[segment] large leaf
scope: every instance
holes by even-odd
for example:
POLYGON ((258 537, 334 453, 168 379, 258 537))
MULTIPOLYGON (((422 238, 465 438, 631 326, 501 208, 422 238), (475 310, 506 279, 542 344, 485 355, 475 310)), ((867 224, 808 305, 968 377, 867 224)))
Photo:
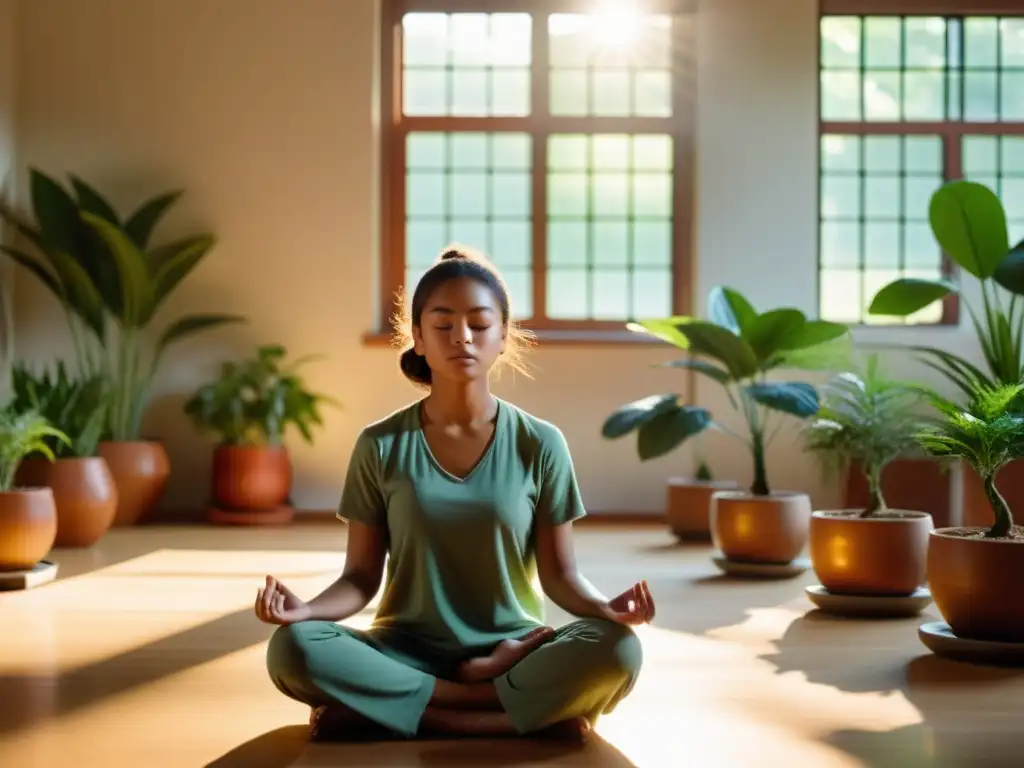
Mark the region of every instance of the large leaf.
POLYGON ((708 317, 714 323, 729 329, 738 335, 742 335, 747 326, 757 317, 757 313, 748 300, 735 290, 727 287, 717 286, 711 290, 708 300, 708 317))
POLYGON ((76 193, 78 205, 82 210, 99 216, 116 225, 120 224, 118 214, 112 205, 95 189, 76 175, 70 174, 70 178, 76 193))
POLYGON ((0 244, 0 252, 6 253, 17 263, 32 272, 54 295, 62 304, 66 302, 66 298, 63 287, 55 276, 37 259, 17 249, 0 244))
POLYGON ((706 409, 692 406, 678 406, 668 411, 659 413, 640 427, 637 440, 638 455, 642 461, 659 457, 670 452, 687 439, 703 431, 711 422, 711 415, 706 409))
POLYGON ((934 235, 942 249, 962 268, 976 277, 984 279, 991 277, 1009 250, 1006 214, 999 197, 985 185, 973 181, 957 180, 945 184, 932 195, 929 207, 929 218, 934 235))
POLYGON ((695 321, 681 323, 676 327, 689 341, 691 350, 695 353, 707 356, 722 362, 734 378, 744 378, 754 375, 758 369, 758 360, 752 348, 747 342, 724 327, 708 322, 695 321))
POLYGON ((125 326, 131 328, 138 327, 146 323, 151 315, 155 297, 155 284, 149 273, 145 255, 132 241, 121 228, 101 217, 84 211, 81 218, 96 230, 103 239, 116 263, 120 277, 123 303, 120 319, 125 326))
POLYGON ((846 325, 830 321, 812 320, 804 323, 780 339, 777 345, 777 349, 787 352, 808 349, 840 339, 848 333, 849 329, 846 325))
POLYGON ((153 231, 157 224, 167 211, 182 195, 182 191, 176 190, 155 197, 144 203, 134 212, 129 216, 124 226, 125 231, 138 248, 146 250, 153 231))
POLYGON ((678 348, 685 350, 689 348, 689 340, 677 329, 679 324, 691 320, 687 317, 679 316, 669 318, 645 320, 628 323, 626 327, 630 331, 649 334, 678 348))
POLYGON ((215 243, 215 238, 208 235, 202 235, 160 248, 160 263, 155 272, 154 298, 150 313, 156 310, 181 282, 205 257, 215 243))
POLYGON ((238 315, 220 314, 199 314, 184 316, 169 324, 160 335, 157 344, 154 357, 158 359, 165 349, 172 344, 195 334, 228 324, 248 322, 246 317, 238 315))
MULTIPOLYGON (((123 316, 124 300, 118 266, 103 238, 92 228, 79 219, 78 226, 79 251, 75 255, 90 276, 110 313, 117 317, 123 316)), ((118 214, 109 201, 90 185, 75 175, 71 175, 70 179, 75 190, 79 209, 104 219, 116 226, 120 226, 118 214)))
POLYGON ((675 367, 691 369, 704 375, 714 380, 723 385, 728 383, 732 378, 729 372, 712 364, 702 360, 692 359, 681 359, 659 364, 664 367, 675 367))
POLYGON ((873 298, 868 310, 870 314, 904 317, 918 311, 958 290, 954 283, 946 279, 932 280, 917 278, 899 278, 880 289, 873 298))
POLYGON ((844 333, 827 341, 810 346, 789 350, 782 350, 770 362, 769 369, 784 368, 806 371, 833 371, 849 369, 853 362, 855 348, 851 334, 844 333))
POLYGON ((807 418, 818 412, 819 406, 819 399, 817 391, 812 385, 802 382, 768 382, 751 384, 746 388, 746 392, 758 403, 768 408, 802 418, 807 418))
POLYGON ((39 225, 39 234, 46 247, 59 250, 67 254, 77 254, 81 248, 79 212, 75 201, 57 181, 33 167, 30 171, 30 190, 33 209, 39 225))
POLYGON ((996 269, 993 276, 996 282, 1006 290, 1017 295, 1024 295, 1024 239, 1014 246, 1000 263, 996 269))
POLYGON ((607 418, 602 427, 602 436, 609 439, 614 439, 624 436, 659 414, 676 408, 680 395, 672 393, 649 396, 623 405, 607 418))
POLYGON ((58 249, 53 249, 45 252, 63 287, 66 298, 65 302, 74 312, 78 314, 99 339, 104 338, 105 320, 105 308, 103 299, 88 273, 78 261, 68 254, 58 249))
POLYGON ((781 348, 781 342, 801 329, 806 323, 806 318, 799 310, 791 308, 783 308, 768 311, 757 316, 747 325, 742 334, 757 355, 758 361, 762 364, 770 358, 774 352, 781 348))

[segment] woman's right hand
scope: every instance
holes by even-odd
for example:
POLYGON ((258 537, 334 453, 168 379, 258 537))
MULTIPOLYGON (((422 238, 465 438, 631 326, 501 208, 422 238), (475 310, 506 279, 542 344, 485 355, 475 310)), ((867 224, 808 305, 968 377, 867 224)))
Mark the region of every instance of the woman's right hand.
POLYGON ((286 587, 268 574, 266 578, 266 586, 258 590, 254 608, 258 618, 265 623, 280 625, 288 625, 312 619, 312 609, 286 587))

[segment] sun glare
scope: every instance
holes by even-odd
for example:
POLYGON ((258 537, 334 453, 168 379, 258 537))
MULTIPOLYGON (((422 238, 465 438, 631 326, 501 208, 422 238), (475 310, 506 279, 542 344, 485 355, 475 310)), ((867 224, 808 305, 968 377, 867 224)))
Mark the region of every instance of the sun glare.
POLYGON ((616 6, 599 10, 589 16, 589 32, 594 44, 602 47, 625 48, 630 46, 637 40, 640 24, 639 12, 623 3, 621 6, 616 6))

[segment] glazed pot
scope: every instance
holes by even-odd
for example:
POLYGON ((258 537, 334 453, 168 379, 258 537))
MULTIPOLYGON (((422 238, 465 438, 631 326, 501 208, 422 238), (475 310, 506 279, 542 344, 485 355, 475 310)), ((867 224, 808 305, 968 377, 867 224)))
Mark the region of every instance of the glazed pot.
POLYGON ((267 510, 277 508, 286 501, 291 490, 292 470, 289 455, 286 449, 280 446, 240 446, 222 445, 215 448, 213 464, 213 497, 220 508, 230 510, 267 510))
POLYGON ((889 509, 881 517, 859 517, 861 510, 814 511, 810 521, 809 541, 812 565, 823 587, 833 594, 907 596, 926 583, 926 563, 930 533, 933 529, 933 520, 928 513, 889 509))
POLYGON ((738 489, 738 483, 731 481, 705 481, 683 477, 668 479, 667 491, 666 521, 673 534, 680 539, 699 539, 710 538, 710 511, 712 495, 719 490, 738 489))
POLYGON ((957 638, 1024 643, 1024 550, 1024 539, 1009 539, 993 540, 983 538, 985 528, 954 527, 937 529, 931 532, 927 560, 927 576, 935 605, 957 638))
POLYGON ((98 453, 107 463, 117 490, 118 500, 114 526, 130 526, 142 521, 156 506, 165 490, 170 471, 169 457, 161 441, 112 441, 99 443, 98 453))
POLYGON ((57 534, 57 515, 53 492, 50 488, 21 488, 0 493, 0 571, 18 571, 32 569, 52 548, 57 534))
POLYGON ((106 462, 102 457, 62 458, 52 462, 42 458, 25 459, 20 465, 15 477, 16 484, 24 486, 47 487, 53 491, 57 514, 57 532, 54 546, 66 548, 89 547, 96 543, 112 526, 116 512, 118 497, 113 477, 106 462))
POLYGON ((805 493, 780 491, 766 496, 757 496, 748 492, 727 490, 715 492, 712 497, 711 523, 713 544, 727 558, 740 561, 776 564, 790 563, 798 556, 807 544, 811 511, 810 497, 805 493))

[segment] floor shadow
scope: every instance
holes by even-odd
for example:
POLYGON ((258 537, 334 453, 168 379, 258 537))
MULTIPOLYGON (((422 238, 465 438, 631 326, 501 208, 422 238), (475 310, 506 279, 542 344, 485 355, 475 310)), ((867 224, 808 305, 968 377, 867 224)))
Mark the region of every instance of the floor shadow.
POLYGON ((309 731, 307 726, 294 725, 282 727, 261 735, 239 746, 212 762, 207 764, 206 768, 289 768, 301 757, 309 745, 308 735, 309 731))
POLYGON ((673 538, 659 543, 646 545, 638 548, 638 551, 648 554, 662 554, 674 552, 686 552, 696 550, 706 549, 712 552, 712 547, 710 539, 702 539, 698 538, 681 540, 673 538))

